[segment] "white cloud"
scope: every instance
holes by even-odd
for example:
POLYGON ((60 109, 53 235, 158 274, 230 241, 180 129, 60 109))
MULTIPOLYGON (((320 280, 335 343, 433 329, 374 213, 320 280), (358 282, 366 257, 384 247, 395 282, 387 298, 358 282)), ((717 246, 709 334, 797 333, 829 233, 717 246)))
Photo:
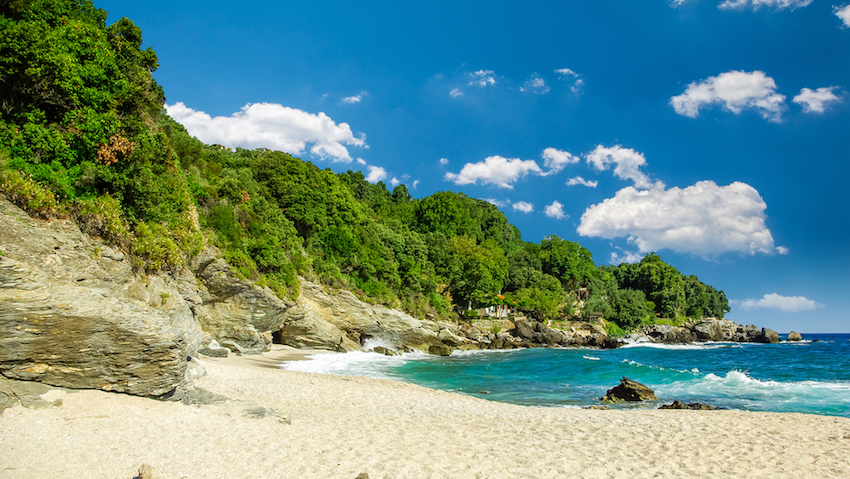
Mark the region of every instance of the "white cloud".
POLYGON ((420 182, 420 180, 415 180, 412 185, 414 189, 417 189, 418 185, 420 182))
POLYGON ((569 153, 570 152, 562 151, 551 147, 545 149, 542 154, 542 158, 544 159, 544 166, 551 169, 542 176, 553 174, 556 174, 564 169, 566 165, 578 163, 580 158, 569 153))
POLYGON ((359 103, 362 99, 361 95, 354 95, 354 96, 342 98, 342 102, 350 104, 354 104, 359 103))
POLYGON ((552 204, 545 206, 544 211, 545 215, 556 219, 561 220, 569 217, 569 215, 566 215, 563 210, 563 205, 559 202, 556 199, 552 204))
POLYGON ((810 4, 814 0, 725 0, 717 7, 721 9, 744 9, 749 7, 756 10, 764 6, 765 7, 776 8, 777 10, 788 9, 795 10, 793 9, 804 7, 810 4))
POLYGON ((576 177, 569 179, 566 183, 567 186, 571 186, 582 185, 591 188, 596 188, 599 182, 595 181, 590 181, 586 180, 580 176, 576 176, 576 177))
POLYGON ((328 158, 335 162, 351 162, 352 160, 346 145, 368 148, 363 134, 356 138, 347 123, 336 123, 324 113, 314 114, 272 103, 258 103, 245 105, 240 111, 228 117, 213 117, 202 111, 193 110, 181 102, 166 106, 167 113, 175 120, 185 126, 189 133, 205 143, 218 143, 230 146, 252 149, 262 147, 283 151, 295 155, 303 154, 308 144, 312 144, 310 153, 323 159, 328 158))
POLYGON ((523 92, 529 91, 538 94, 544 94, 550 91, 550 88, 546 84, 544 80, 535 72, 524 84, 519 90, 523 92))
POLYGON ((473 78, 469 83, 469 85, 476 85, 480 87, 484 87, 490 85, 495 85, 496 81, 494 77, 494 70, 480 70, 470 74, 473 78))
POLYGON ((580 79, 578 79, 571 88, 572 93, 581 93, 582 90, 584 85, 584 81, 580 79))
POLYGON ((786 255, 790 253, 790 249, 784 246, 779 246, 777 247, 776 248, 776 252, 781 255, 786 255))
POLYGON ((850 4, 839 7, 840 6, 833 6, 833 12, 837 17, 841 19, 844 24, 844 27, 850 27, 850 4))
POLYGON ((450 91, 449 94, 452 98, 456 98, 460 96, 463 96, 463 91, 462 93, 459 89, 455 88, 450 91))
POLYGON ((623 252, 622 255, 615 251, 610 254, 609 259, 609 263, 613 265, 618 265, 624 263, 629 263, 631 264, 639 262, 642 260, 644 255, 637 252, 626 251, 621 248, 616 248, 623 252))
POLYGON ((367 163, 366 161, 361 158, 357 158, 356 161, 358 163, 365 166, 367 163))
POLYGON ((741 301, 734 300, 729 302, 734 304, 738 304, 742 310, 748 310, 758 308, 778 310, 779 311, 789 313, 813 310, 819 308, 824 307, 824 305, 801 296, 784 296, 774 293, 770 294, 765 294, 762 299, 748 299, 741 301))
POLYGON ((441 165, 445 165, 449 163, 449 160, 446 158, 441 158, 439 161, 439 162, 441 165))
POLYGON ((597 170, 602 171, 606 170, 612 165, 616 165, 614 168, 614 175, 620 178, 633 181, 635 187, 643 189, 651 187, 652 183, 646 175, 640 171, 640 168, 647 164, 644 155, 632 149, 624 148, 618 145, 611 147, 605 147, 598 145, 596 149, 586 156, 587 163, 597 170))
POLYGON ((384 168, 371 165, 367 167, 369 172, 365 179, 369 182, 374 184, 381 181, 387 177, 387 173, 384 168))
POLYGON ((559 79, 565 79, 569 77, 575 77, 579 76, 577 73, 572 70, 568 68, 564 68, 560 69, 556 69, 554 72, 558 74, 559 74, 559 79))
POLYGON ((401 183, 401 180, 400 180, 395 177, 393 177, 390 181, 390 183, 393 188, 397 186, 401 183))
POLYGON ((543 172, 534 160, 509 159, 499 156, 492 156, 487 158, 482 162, 465 164, 460 173, 445 173, 445 179, 459 185, 476 184, 480 179, 483 184, 489 184, 504 188, 512 189, 515 182, 529 173, 541 174, 543 172))
POLYGON ((482 200, 500 208, 508 207, 511 203, 512 202, 508 199, 503 200, 499 200, 495 198, 482 198, 482 200))
POLYGON ((694 118, 698 117, 700 108, 718 104, 737 115, 744 109, 752 108, 758 111, 762 117, 772 122, 780 122, 784 104, 785 96, 777 93, 775 81, 760 71, 749 72, 739 71, 730 71, 702 81, 691 83, 683 94, 671 98, 670 103, 678 114, 694 118))
POLYGON ((792 101, 802 106, 804 111, 808 113, 824 113, 830 103, 841 101, 839 97, 833 93, 837 86, 831 87, 823 87, 816 90, 812 90, 808 88, 803 88, 799 95, 795 96, 792 101))
POLYGON ((534 207, 532 203, 524 202, 525 201, 520 201, 513 204, 513 210, 518 211, 525 213, 530 213, 534 211, 534 207))
POLYGON ((676 187, 667 189, 659 182, 650 190, 638 190, 633 187, 626 187, 601 203, 588 207, 582 216, 578 231, 581 236, 608 238, 625 237, 643 253, 665 249, 707 257, 727 252, 772 254, 776 252, 773 238, 765 223, 766 203, 753 187, 745 183, 735 182, 725 187, 716 185, 713 181, 702 181, 683 189, 676 187))

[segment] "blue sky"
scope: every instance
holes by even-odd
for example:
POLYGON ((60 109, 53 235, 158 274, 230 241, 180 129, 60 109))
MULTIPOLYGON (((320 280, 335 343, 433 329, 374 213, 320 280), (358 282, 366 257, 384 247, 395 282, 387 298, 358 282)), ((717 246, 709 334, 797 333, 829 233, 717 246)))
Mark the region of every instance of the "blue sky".
POLYGON ((729 319, 789 332, 850 332, 850 200, 847 193, 850 153, 850 8, 841 2, 817 0, 635 0, 536 2, 362 2, 183 2, 103 0, 94 4, 110 12, 108 23, 127 15, 142 28, 145 45, 157 51, 161 66, 154 76, 166 91, 168 112, 204 142, 282 150, 336 171, 359 170, 389 186, 402 181, 416 198, 447 189, 497 203, 529 242, 553 234, 582 243, 592 251, 597 265, 639 260, 646 252, 657 251, 666 262, 724 291, 733 302, 729 319))

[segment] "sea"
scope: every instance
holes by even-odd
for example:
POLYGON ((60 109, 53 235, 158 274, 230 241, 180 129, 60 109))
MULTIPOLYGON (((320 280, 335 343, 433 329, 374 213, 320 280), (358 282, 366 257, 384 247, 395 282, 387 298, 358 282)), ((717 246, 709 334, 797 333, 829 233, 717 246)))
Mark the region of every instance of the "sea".
POLYGON ((391 379, 490 400, 529 406, 579 408, 600 403, 600 398, 624 376, 653 388, 659 399, 659 403, 637 403, 610 406, 625 409, 653 409, 673 401, 709 403, 721 408, 754 411, 791 412, 850 417, 850 334, 804 334, 801 342, 783 342, 776 344, 713 342, 678 345, 631 342, 618 349, 608 350, 566 348, 562 349, 544 348, 455 352, 446 358, 413 352, 392 357, 370 352, 313 355, 306 361, 285 362, 281 367, 285 370, 391 379))

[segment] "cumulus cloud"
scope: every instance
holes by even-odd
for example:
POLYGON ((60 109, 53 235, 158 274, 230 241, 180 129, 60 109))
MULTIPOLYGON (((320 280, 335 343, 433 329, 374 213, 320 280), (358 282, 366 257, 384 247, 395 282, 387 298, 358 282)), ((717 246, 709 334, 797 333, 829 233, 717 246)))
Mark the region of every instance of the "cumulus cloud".
POLYGON ((417 189, 418 185, 420 182, 420 180, 415 180, 412 185, 414 189, 417 189))
POLYGON ((366 161, 361 158, 357 158, 356 161, 358 163, 365 166, 367 163, 366 161))
POLYGON ((795 10, 793 9, 804 7, 810 4, 813 0, 725 0, 717 7, 725 10, 752 8, 751 9, 756 10, 762 7, 774 8, 778 10, 787 9, 795 10))
POLYGON ((532 203, 522 201, 518 201, 512 205, 514 211, 519 211, 525 213, 530 213, 534 211, 534 207, 532 203))
POLYGON ((544 94, 550 91, 550 88, 546 84, 544 80, 535 72, 524 84, 520 89, 520 91, 525 92, 532 92, 538 94, 544 94))
POLYGON ((578 163, 580 158, 571 154, 571 153, 553 148, 550 147, 545 149, 542 154, 542 158, 544 159, 544 167, 551 169, 542 175, 544 176, 557 173, 563 170, 566 165, 578 163))
POLYGON ((362 99, 361 95, 353 95, 355 96, 346 97, 342 99, 342 102, 350 104, 354 104, 359 103, 362 99))
POLYGON ((581 236, 608 238, 625 237, 643 253, 665 249, 707 257, 727 252, 775 254, 776 250, 773 237, 766 226, 766 204, 756 189, 745 183, 735 182, 727 186, 719 186, 712 181, 701 181, 690 187, 665 189, 661 182, 647 190, 639 190, 633 187, 626 187, 601 203, 589 206, 582 216, 578 231, 581 236))
POLYGON ((841 100, 833 91, 837 89, 837 85, 831 87, 824 87, 814 90, 807 88, 803 88, 799 95, 795 96, 792 101, 802 106, 804 111, 808 113, 824 113, 830 104, 841 100))
POLYGON ((387 177, 387 173, 384 168, 371 165, 367 167, 369 172, 365 179, 369 182, 374 184, 381 181, 387 177))
POLYGON ((492 156, 487 158, 482 162, 465 164, 459 173, 445 173, 445 179, 459 185, 476 184, 479 180, 484 184, 489 184, 504 188, 512 189, 515 182, 530 173, 541 174, 543 170, 532 160, 509 159, 499 156, 492 156))
POLYGON ((560 69, 556 69, 555 72, 559 75, 557 79, 567 81, 572 81, 571 91, 574 93, 580 93, 584 85, 584 81, 578 78, 580 75, 574 71, 568 68, 564 68, 560 69))
POLYGON ((355 136, 347 123, 336 123, 324 113, 314 114, 272 103, 258 103, 245 105, 240 111, 228 117, 212 117, 207 113, 189 108, 182 101, 172 105, 166 105, 167 113, 178 122, 185 126, 189 133, 206 143, 218 143, 233 147, 240 147, 250 149, 262 147, 283 151, 295 155, 302 155, 309 144, 313 144, 309 150, 311 154, 323 159, 330 159, 335 162, 351 162, 352 160, 346 145, 368 148, 364 135, 355 136))
POLYGON ((439 162, 441 165, 445 165, 449 163, 449 160, 446 158, 441 158, 439 161, 439 162))
POLYGON ((568 68, 564 68, 560 69, 556 69, 554 72, 558 74, 559 74, 559 79, 566 79, 570 77, 575 77, 579 76, 577 73, 572 70, 568 68))
POLYGON ((789 248, 788 248, 784 246, 780 246, 776 247, 776 252, 781 255, 785 255, 789 254, 790 251, 789 248))
POLYGON ((618 265, 624 263, 629 263, 631 264, 639 262, 643 259, 643 255, 637 252, 627 251, 620 248, 616 248, 622 252, 622 255, 616 251, 611 253, 609 259, 609 263, 613 265, 618 265))
POLYGON ((622 147, 618 145, 611 147, 605 147, 598 145, 596 149, 586 156, 587 163, 598 171, 603 171, 614 165, 614 175, 620 178, 633 181, 635 187, 643 189, 651 187, 652 183, 644 173, 640 171, 641 167, 646 165, 646 160, 644 155, 632 149, 622 147))
POLYGON ((819 308, 824 307, 824 305, 801 296, 784 296, 774 293, 770 294, 766 294, 760 299, 748 299, 741 301, 734 300, 729 302, 737 305, 743 310, 748 310, 757 308, 778 310, 779 311, 789 313, 813 310, 819 308))
POLYGON ((756 109, 762 117, 772 122, 780 122, 785 103, 785 96, 777 93, 775 81, 763 72, 759 71, 750 72, 738 71, 730 71, 702 81, 691 83, 683 94, 671 98, 670 103, 678 114, 694 118, 698 117, 700 108, 718 105, 738 115, 743 109, 756 109))
POLYGON ((490 85, 495 85, 496 83, 493 70, 480 70, 470 74, 472 78, 468 85, 476 85, 480 87, 484 87, 490 85))
POLYGON ((401 180, 400 180, 395 177, 393 177, 390 181, 390 183, 393 188, 397 186, 401 183, 401 180))
POLYGON ((850 4, 839 7, 840 6, 833 6, 833 13, 844 23, 844 27, 850 27, 850 4))
POLYGON ((456 88, 453 88, 449 93, 449 94, 452 98, 456 98, 460 96, 463 96, 463 92, 456 88))
POLYGON ((576 177, 569 179, 566 183, 567 186, 571 186, 582 185, 591 188, 596 188, 599 182, 595 181, 589 181, 580 176, 576 176, 576 177))
POLYGON ((563 210, 563 205, 559 201, 555 200, 552 204, 545 206, 544 211, 546 216, 560 220, 564 219, 569 217, 569 215, 565 214, 563 210))

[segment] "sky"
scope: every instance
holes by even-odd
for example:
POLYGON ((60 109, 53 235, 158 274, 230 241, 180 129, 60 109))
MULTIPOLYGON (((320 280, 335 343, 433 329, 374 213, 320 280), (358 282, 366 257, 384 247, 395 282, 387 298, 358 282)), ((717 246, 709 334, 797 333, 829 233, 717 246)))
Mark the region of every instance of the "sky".
POLYGON ((832 0, 644 0, 504 2, 291 1, 199 2, 95 0, 95 6, 109 11, 108 24, 126 16, 142 28, 144 46, 156 50, 161 66, 153 75, 166 92, 168 113, 204 143, 284 151, 334 171, 360 170, 373 182, 383 181, 389 190, 402 182, 417 199, 446 189, 495 203, 521 231, 525 241, 538 242, 550 234, 583 244, 599 265, 638 261, 648 252, 726 293, 733 309, 726 317, 739 323, 803 333, 850 332, 850 145, 850 5, 832 0))

